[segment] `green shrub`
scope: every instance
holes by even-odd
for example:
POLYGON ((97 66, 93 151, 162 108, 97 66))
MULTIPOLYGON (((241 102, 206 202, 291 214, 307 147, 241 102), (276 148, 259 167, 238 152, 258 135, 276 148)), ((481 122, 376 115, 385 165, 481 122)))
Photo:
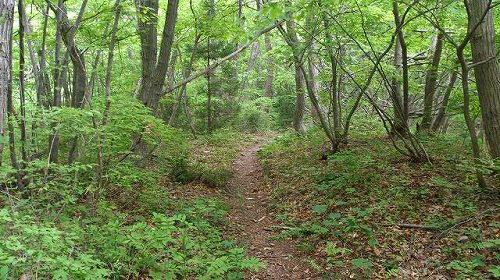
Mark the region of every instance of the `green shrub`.
POLYGON ((274 118, 273 105, 273 100, 269 98, 265 97, 261 97, 249 102, 248 102, 243 105, 237 121, 239 129, 246 131, 253 132, 267 130, 273 125, 274 118))
POLYGON ((286 128, 290 127, 293 119, 293 115, 295 108, 295 95, 282 95, 275 98, 274 109, 277 115, 276 118, 276 122, 279 128, 286 128))
POLYGON ((64 217, 57 223, 6 209, 0 210, 0 238, 5 241, 0 244, 0 271, 6 279, 17 279, 23 274, 29 276, 36 275, 42 278, 67 279, 95 279, 148 276, 175 279, 183 278, 216 279, 230 275, 237 275, 240 271, 259 269, 263 265, 254 258, 246 258, 244 250, 235 246, 233 242, 222 240, 222 233, 207 221, 207 217, 226 214, 217 210, 219 206, 208 201, 201 201, 182 211, 172 215, 153 213, 147 221, 127 222, 127 216, 117 215, 110 219, 93 221, 86 219, 79 221, 64 217))

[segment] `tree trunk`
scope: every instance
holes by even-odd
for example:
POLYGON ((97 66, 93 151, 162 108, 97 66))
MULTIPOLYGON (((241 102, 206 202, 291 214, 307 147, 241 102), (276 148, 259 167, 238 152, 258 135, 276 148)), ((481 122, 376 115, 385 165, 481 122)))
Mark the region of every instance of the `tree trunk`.
POLYGON ((484 0, 470 0, 469 3, 469 30, 473 29, 482 19, 482 22, 472 35, 471 40, 474 69, 476 80, 485 134, 491 157, 495 159, 500 158, 500 66, 497 57, 498 55, 496 46, 495 33, 492 8, 487 5, 492 1, 484 0), (490 9, 484 18, 482 17, 488 9, 490 9))
MULTIPOLYGON (((55 50, 54 57, 55 65, 53 74, 54 90, 52 104, 52 106, 57 107, 61 107, 61 92, 62 84, 64 83, 66 70, 63 66, 65 62, 61 60, 62 36, 61 32, 62 32, 61 28, 59 27, 62 23, 64 4, 63 0, 58 0, 58 5, 54 12, 56 16, 56 23, 57 27, 56 29, 55 50)), ((57 163, 59 156, 59 137, 55 128, 58 125, 54 123, 52 126, 52 132, 49 138, 49 146, 48 150, 50 163, 57 163)))
POLYGON ((406 127, 407 125, 404 114, 402 93, 401 84, 399 77, 401 70, 402 59, 401 44, 397 38, 395 44, 394 61, 394 65, 396 69, 396 72, 392 78, 391 83, 391 98, 393 106, 394 114, 394 124, 392 129, 392 133, 398 133, 402 135, 406 135, 406 127))
POLYGON ((439 131, 443 126, 445 122, 446 116, 446 112, 448 108, 449 98, 453 90, 458 77, 458 71, 454 70, 451 76, 444 95, 443 98, 441 106, 433 122, 431 129, 431 131, 435 133, 439 131))
POLYGON ((253 45, 251 49, 250 56, 249 60, 248 61, 247 68, 245 72, 244 79, 242 87, 243 89, 247 89, 249 86, 249 77, 255 66, 255 62, 257 59, 259 55, 260 44, 257 40, 253 45))
MULTIPOLYGON (((12 76, 12 35, 13 29, 14 7, 14 0, 7 0, 5 1, 0 1, 0 42, 2 42, 0 45, 0 135, 3 139, 5 136, 5 127, 6 121, 5 117, 7 112, 7 100, 9 89, 11 90, 12 76)), ((4 141, 0 141, 0 164, 1 164, 4 146, 4 141)))
MULTIPOLYGON (((63 8, 61 18, 62 19, 61 24, 57 27, 61 29, 62 39, 67 48, 65 58, 65 62, 68 54, 73 66, 72 85, 70 97, 71 100, 70 105, 74 108, 83 108, 86 104, 90 102, 90 93, 88 85, 87 71, 86 70, 85 58, 82 51, 76 46, 75 37, 76 30, 79 26, 85 9, 87 1, 83 1, 80 9, 79 16, 73 25, 70 25, 66 9, 66 7, 63 8)), ((77 135, 71 143, 71 145, 67 160, 69 164, 73 163, 76 157, 76 154, 78 143, 77 135)))
MULTIPOLYGON (((399 14, 398 2, 393 0, 393 12, 396 26, 401 28, 397 29, 396 48, 399 43, 400 50, 396 52, 395 63, 402 72, 402 83, 403 87, 402 98, 401 106, 396 104, 400 108, 396 109, 399 111, 396 120, 394 129, 401 133, 403 135, 407 134, 409 117, 409 78, 408 55, 408 51, 403 30, 404 23, 401 18, 399 14)), ((398 93, 394 93, 394 97, 396 97, 398 93)))
MULTIPOLYGON (((296 97, 295 108, 293 116, 293 127, 295 131, 301 134, 305 133, 304 117, 305 105, 305 101, 304 76, 301 70, 301 66, 302 62, 300 61, 299 54, 294 53, 295 82, 296 88, 296 97)), ((287 30, 287 34, 289 38, 290 42, 293 46, 292 48, 295 53, 299 43, 297 35, 295 29, 295 22, 291 21, 287 21, 286 24, 287 30)))
POLYGON ((85 9, 87 1, 83 1, 80 10, 79 15, 74 24, 70 25, 65 5, 63 2, 60 13, 61 15, 61 20, 58 29, 60 29, 62 40, 66 47, 65 61, 68 56, 73 66, 72 86, 71 97, 71 106, 75 108, 82 108, 89 100, 88 80, 85 62, 85 58, 82 51, 80 51, 75 42, 75 36, 76 30, 79 26, 85 9))
POLYGON ((163 95, 163 86, 164 86, 173 44, 175 24, 176 24, 179 0, 169 0, 167 6, 166 18, 163 30, 159 53, 158 55, 157 40, 158 4, 158 0, 135 0, 137 11, 138 27, 138 31, 141 43, 141 58, 142 66, 141 70, 142 76, 141 83, 138 95, 143 104, 152 109, 153 113, 158 116, 158 108, 159 102, 163 95))
MULTIPOLYGON (((307 65, 308 77, 306 77, 310 82, 316 97, 319 90, 319 85, 317 80, 319 73, 318 69, 317 68, 314 63, 314 59, 310 53, 307 59, 307 65)), ((320 102, 319 101, 319 97, 317 97, 318 101, 318 104, 321 109, 321 111, 317 111, 315 106, 312 106, 311 111, 311 117, 315 120, 319 119, 319 114, 323 114, 323 109, 320 102)), ((315 47, 312 43, 310 47, 312 51, 315 47)))
POLYGON ((263 89, 263 95, 267 97, 273 97, 274 93, 273 91, 274 69, 273 58, 271 53, 272 49, 272 47, 271 38, 269 34, 266 34, 264 39, 265 41, 267 60, 267 70, 265 83, 263 89))
MULTIPOLYGON (((46 44, 48 24, 48 16, 45 16, 43 26, 42 45, 39 51, 40 63, 40 68, 39 66, 40 71, 39 78, 41 83, 37 89, 37 98, 39 106, 44 106, 42 107, 47 108, 51 102, 49 95, 51 91, 50 84, 50 80, 46 65, 46 44)), ((48 4, 45 11, 48 15, 50 8, 48 4)))
POLYGON ((424 106, 422 122, 421 121, 420 128, 421 132, 428 133, 431 127, 433 116, 434 106, 434 97, 435 95, 438 76, 438 71, 443 49, 443 43, 444 35, 441 31, 433 40, 430 50, 431 57, 429 66, 426 72, 426 79, 424 97, 424 106))
MULTIPOLYGON (((464 101, 463 112, 465 121, 471 140, 471 144, 472 148, 473 156, 476 161, 479 161, 481 157, 481 153, 477 137, 475 130, 475 124, 470 112, 470 105, 469 80, 469 68, 466 61, 464 54, 464 49, 466 45, 462 44, 457 50, 457 57, 460 63, 461 69, 462 91, 463 91, 464 101)), ((486 188, 487 184, 481 172, 476 169, 476 174, 478 181, 479 186, 482 188, 486 188)))
POLYGON ((7 111, 7 121, 9 133, 8 132, 9 154, 12 168, 16 171, 16 183, 18 188, 22 187, 21 176, 18 164, 15 143, 15 129, 14 125, 15 121, 15 113, 13 101, 12 82, 13 75, 12 62, 12 46, 14 9, 14 5, 12 1, 7 0, 7 1, 0 2, 0 19, 3 21, 0 27, 2 43, 1 46, 2 51, 1 55, 2 62, 0 65, 0 71, 2 78, 1 82, 3 87, 2 92, 5 88, 7 111))
POLYGON ((326 38, 328 56, 331 69, 330 97, 330 105, 332 114, 333 122, 333 131, 336 138, 341 138, 341 117, 340 96, 339 91, 341 83, 341 79, 339 79, 338 63, 340 59, 343 55, 343 51, 342 46, 339 46, 337 56, 334 51, 333 46, 334 45, 332 36, 330 32, 330 22, 327 16, 326 12, 322 12, 322 17, 323 25, 325 28, 325 40, 326 38))
MULTIPOLYGON (((178 113, 178 108, 182 105, 185 100, 187 92, 187 84, 185 84, 181 87, 180 92, 176 104, 174 104, 170 118, 168 123, 170 126, 174 126, 176 122, 178 113)), ((189 59, 189 62, 187 67, 183 73, 183 77, 184 79, 188 78, 191 74, 196 55, 198 51, 198 46, 201 36, 198 34, 196 34, 194 43, 193 47, 191 51, 191 55, 189 59)), ((172 87, 169 87, 169 92, 173 91, 174 84, 172 87)))

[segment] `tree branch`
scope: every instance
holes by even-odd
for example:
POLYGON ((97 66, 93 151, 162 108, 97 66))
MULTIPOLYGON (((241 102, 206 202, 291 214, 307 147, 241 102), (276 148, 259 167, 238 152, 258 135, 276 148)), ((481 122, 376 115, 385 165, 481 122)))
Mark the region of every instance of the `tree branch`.
POLYGON ((208 66, 202 70, 195 73, 189 77, 184 79, 178 83, 168 90, 169 93, 180 87, 208 73, 214 69, 221 65, 227 61, 235 57, 240 53, 245 50, 255 42, 261 36, 269 32, 278 26, 283 21, 279 21, 279 22, 269 27, 262 30, 255 35, 252 40, 251 40, 244 45, 239 48, 232 53, 208 66))

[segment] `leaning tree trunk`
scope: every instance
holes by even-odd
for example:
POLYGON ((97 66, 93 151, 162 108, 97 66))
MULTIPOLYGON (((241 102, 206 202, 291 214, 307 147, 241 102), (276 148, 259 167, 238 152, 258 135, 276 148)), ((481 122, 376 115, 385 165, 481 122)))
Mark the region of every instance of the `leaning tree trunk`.
POLYGON ((426 79, 424 97, 424 105, 423 116, 422 121, 420 127, 421 132, 428 133, 431 127, 433 116, 434 106, 434 97, 436 92, 436 88, 438 75, 439 66, 442 54, 443 48, 443 43, 444 35, 441 31, 435 38, 432 43, 430 52, 431 56, 430 63, 426 72, 426 79))
MULTIPOLYGON (((12 73, 11 62, 12 58, 11 54, 13 21, 14 11, 14 0, 6 0, 4 1, 0 1, 0 43, 0 67, 0 135, 3 139, 5 135, 5 118, 7 110, 7 99, 9 88, 11 87, 12 73)), ((0 165, 2 158, 4 145, 4 141, 1 141, 0 146, 0 165)))
POLYGON ((444 95, 443 98, 441 106, 433 122, 431 129, 431 131, 435 133, 439 131, 443 126, 445 122, 446 114, 447 108, 448 110, 449 99, 451 94, 453 90, 458 77, 458 71, 454 70, 451 76, 444 95))
POLYGON ((494 24, 492 7, 488 7, 491 1, 485 0, 469 0, 469 30, 475 27, 481 20, 482 22, 475 31, 471 38, 472 51, 475 74, 485 134, 492 158, 500 158, 500 66, 497 57, 498 55, 496 45, 494 24))
MULTIPOLYGON (((187 91, 187 84, 183 84, 178 95, 177 103, 173 106, 170 118, 168 123, 170 126, 174 126, 177 120, 178 110, 179 106, 184 105, 184 100, 186 99, 187 91)), ((192 50, 191 51, 191 55, 187 66, 183 72, 183 79, 188 78, 191 74, 196 55, 198 51, 198 47, 201 36, 202 35, 196 34, 192 50)), ((170 92, 173 91, 173 84, 169 89, 170 92)))
POLYGON ((259 55, 260 48, 260 44, 257 40, 253 45, 250 52, 250 57, 247 64, 247 68, 245 72, 244 77, 242 88, 246 90, 249 86, 249 78, 255 66, 255 63, 259 55))
POLYGON ((89 102, 90 94, 88 83, 87 73, 84 54, 76 45, 74 33, 72 35, 71 30, 80 24, 79 22, 74 22, 76 23, 70 26, 67 12, 62 12, 62 24, 60 28, 62 29, 62 39, 67 48, 66 52, 68 52, 73 68, 71 99, 71 107, 76 108, 81 108, 85 106, 85 103, 89 102))

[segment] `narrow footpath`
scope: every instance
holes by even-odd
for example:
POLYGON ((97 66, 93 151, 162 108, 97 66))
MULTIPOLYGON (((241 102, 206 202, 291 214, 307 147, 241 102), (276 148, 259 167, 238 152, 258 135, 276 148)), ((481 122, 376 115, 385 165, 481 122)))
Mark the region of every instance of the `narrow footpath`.
POLYGON ((250 255, 259 259, 266 264, 266 268, 256 273, 247 274, 246 279, 258 280, 279 279, 283 280, 288 279, 320 279, 304 262, 299 251, 295 247, 291 240, 269 240, 273 233, 269 230, 273 227, 280 224, 268 210, 270 194, 264 183, 263 171, 258 161, 256 153, 263 144, 259 144, 241 153, 233 163, 233 170, 234 176, 229 185, 229 194, 228 202, 231 207, 229 218, 235 227, 231 229, 231 234, 236 237, 238 242, 246 247, 250 255))

